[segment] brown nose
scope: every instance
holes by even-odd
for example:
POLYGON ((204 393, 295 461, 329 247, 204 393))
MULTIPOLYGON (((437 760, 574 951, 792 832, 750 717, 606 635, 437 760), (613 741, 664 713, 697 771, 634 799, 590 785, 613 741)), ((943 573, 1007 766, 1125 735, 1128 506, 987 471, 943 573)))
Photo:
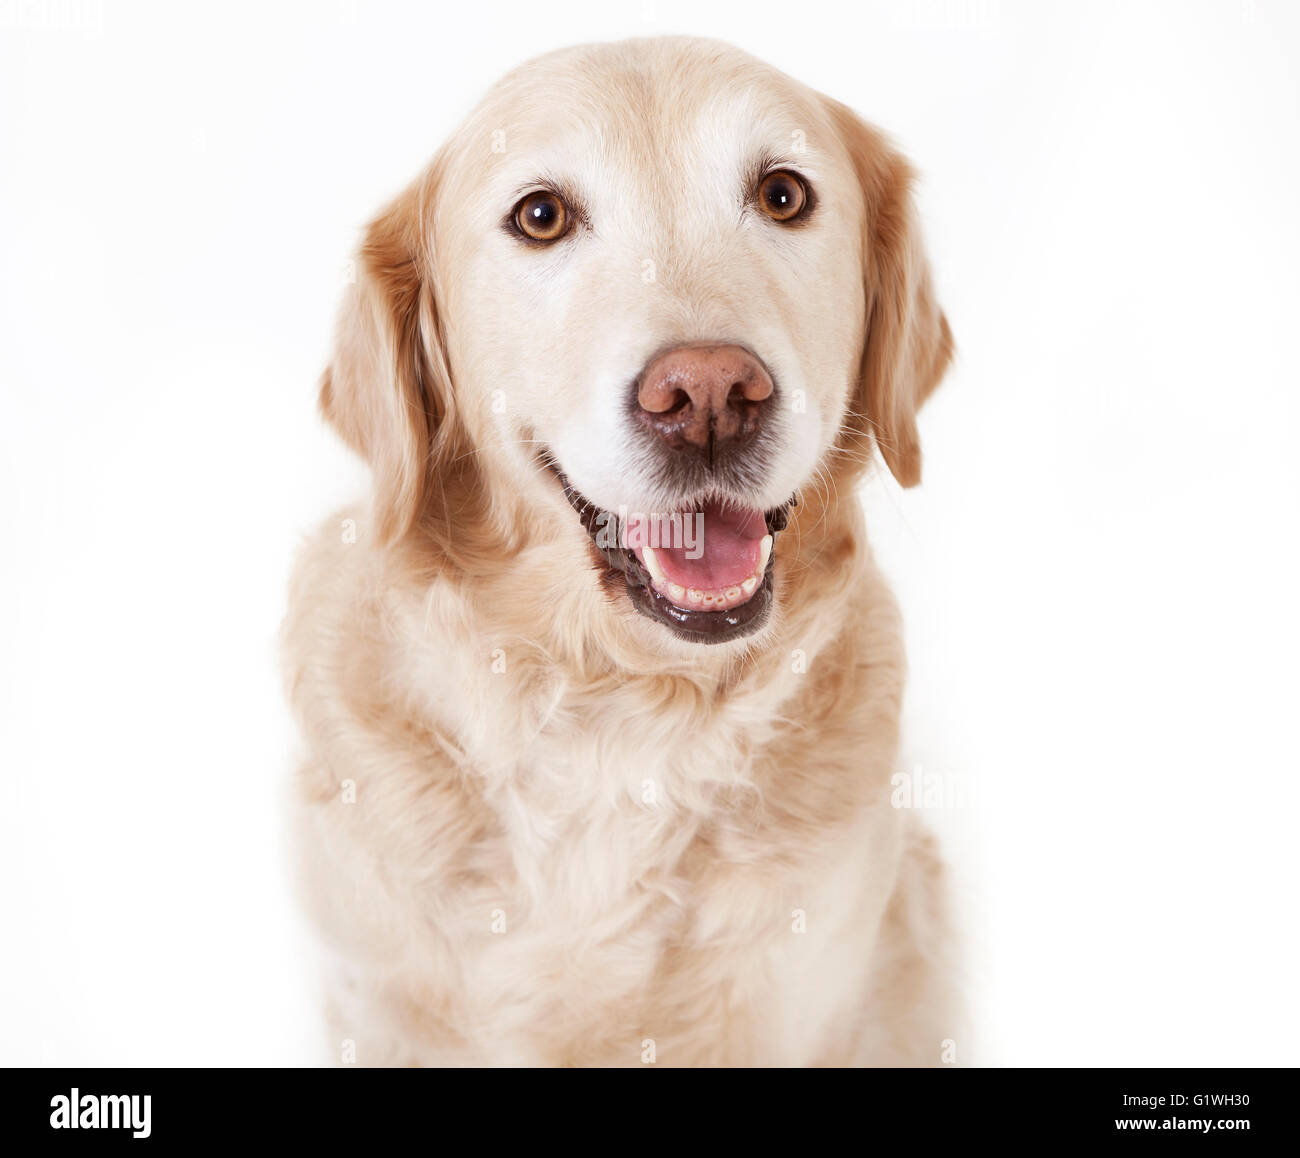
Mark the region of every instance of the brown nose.
POLYGON ((757 431, 774 389, 770 376, 756 357, 737 345, 700 345, 677 347, 658 356, 645 368, 636 388, 641 420, 674 448, 691 447, 708 449, 711 457, 715 447, 745 440, 757 431))

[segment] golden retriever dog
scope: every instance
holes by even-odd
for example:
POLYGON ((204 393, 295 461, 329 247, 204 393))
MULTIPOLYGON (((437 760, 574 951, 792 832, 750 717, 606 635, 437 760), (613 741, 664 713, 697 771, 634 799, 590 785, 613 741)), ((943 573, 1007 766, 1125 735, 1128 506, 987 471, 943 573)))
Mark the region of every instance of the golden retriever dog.
POLYGON ((509 74, 365 233, 319 398, 323 415, 374 474, 369 500, 330 519, 302 551, 284 630, 285 682, 305 745, 291 807, 302 891, 326 955, 328 1022, 338 1061, 367 1065, 636 1066, 938 1065, 951 1030, 941 867, 927 836, 890 802, 904 675, 899 613, 866 544, 858 487, 876 452, 904 487, 920 479, 917 411, 950 362, 950 329, 935 300, 911 198, 909 163, 854 113, 734 48, 676 37, 577 48, 548 55, 509 74))

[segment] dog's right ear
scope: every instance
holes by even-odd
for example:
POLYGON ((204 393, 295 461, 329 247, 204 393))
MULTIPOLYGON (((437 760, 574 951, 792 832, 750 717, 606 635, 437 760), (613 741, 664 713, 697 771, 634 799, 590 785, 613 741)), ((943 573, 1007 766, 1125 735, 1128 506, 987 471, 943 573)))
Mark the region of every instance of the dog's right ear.
POLYGON ((377 542, 390 543, 406 534, 415 524, 427 498, 436 465, 449 440, 450 392, 427 250, 425 214, 430 211, 432 180, 426 178, 414 184, 369 225, 355 263, 355 274, 340 311, 333 358, 321 381, 319 404, 323 416, 371 467, 373 478, 372 531, 377 542))

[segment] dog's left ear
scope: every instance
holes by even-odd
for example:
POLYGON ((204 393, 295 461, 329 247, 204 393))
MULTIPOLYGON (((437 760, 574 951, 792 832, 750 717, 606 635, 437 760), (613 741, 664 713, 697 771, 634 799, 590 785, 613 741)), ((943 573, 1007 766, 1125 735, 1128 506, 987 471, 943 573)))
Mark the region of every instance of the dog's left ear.
POLYGON ((906 488, 920 482, 922 458, 916 422, 917 411, 942 378, 954 351, 951 331, 935 297, 929 265, 923 246, 911 194, 913 175, 910 165, 881 134, 844 105, 826 100, 830 116, 849 152, 865 199, 866 219, 863 259, 867 308, 866 331, 857 393, 852 397, 849 424, 861 433, 871 433, 894 477, 906 488))

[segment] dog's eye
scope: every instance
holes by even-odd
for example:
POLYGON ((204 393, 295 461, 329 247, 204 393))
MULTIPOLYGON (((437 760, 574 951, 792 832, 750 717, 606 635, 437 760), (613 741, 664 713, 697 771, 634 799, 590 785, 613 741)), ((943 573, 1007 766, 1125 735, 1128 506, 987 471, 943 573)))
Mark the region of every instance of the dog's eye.
POLYGON ((532 240, 547 242, 558 240, 569 230, 570 214, 563 200, 554 193, 544 191, 531 194, 521 201, 514 211, 514 221, 521 233, 532 240))
POLYGON ((761 182, 758 192, 758 204, 762 211, 773 220, 781 223, 792 221, 805 211, 808 201, 807 189, 799 177, 789 171, 777 171, 767 175, 761 182))

